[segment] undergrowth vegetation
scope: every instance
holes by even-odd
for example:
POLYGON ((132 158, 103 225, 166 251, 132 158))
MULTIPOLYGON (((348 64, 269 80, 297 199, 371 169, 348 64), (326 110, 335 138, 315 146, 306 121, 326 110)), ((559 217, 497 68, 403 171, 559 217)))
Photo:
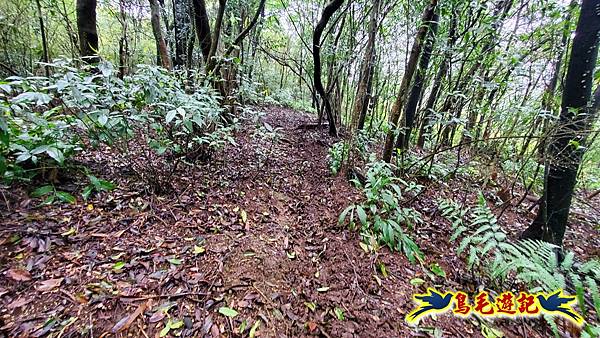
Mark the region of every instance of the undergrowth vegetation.
MULTIPOLYGON (((73 67, 66 61, 58 61, 52 64, 53 72, 52 77, 10 77, 0 84, 2 98, 0 120, 0 176, 5 182, 26 181, 57 183, 62 178, 65 170, 72 169, 77 162, 73 160, 82 149, 101 147, 108 150, 115 156, 129 159, 131 170, 152 189, 159 192, 169 189, 172 176, 182 165, 209 159, 214 152, 228 143, 233 143, 232 133, 236 126, 236 120, 229 124, 224 121, 218 95, 208 86, 199 85, 190 91, 186 89, 183 74, 168 72, 158 67, 141 65, 135 74, 119 79, 113 65, 107 62, 100 63, 97 69, 80 70, 73 67)), ((91 189, 86 189, 85 195, 89 195, 91 189)), ((99 184, 92 184, 95 190, 99 184)))
MULTIPOLYGON (((481 193, 477 204, 474 208, 464 207, 452 200, 442 199, 438 201, 440 214, 450 222, 453 230, 450 241, 461 241, 456 250, 457 254, 466 256, 469 272, 482 279, 480 283, 499 292, 506 290, 518 290, 523 287, 533 292, 554 292, 559 289, 576 296, 578 305, 584 315, 591 319, 595 313, 595 321, 586 323, 582 337, 597 337, 600 332, 598 324, 600 317, 600 293, 598 287, 600 283, 600 261, 596 259, 577 263, 574 253, 569 251, 563 253, 559 247, 546 242, 528 239, 511 242, 499 226, 496 218, 481 193)), ((545 317, 555 336, 559 337, 559 330, 553 318, 545 317)))
POLYGON ((378 248, 380 243, 392 249, 404 253, 412 263, 423 260, 423 254, 409 234, 413 230, 423 222, 420 213, 412 208, 403 207, 404 198, 419 192, 423 187, 414 183, 405 181, 395 176, 392 165, 379 161, 369 163, 365 181, 352 180, 364 195, 364 203, 348 206, 340 215, 338 222, 342 223, 347 220, 351 229, 355 229, 360 225, 360 232, 364 241, 374 249, 378 248))

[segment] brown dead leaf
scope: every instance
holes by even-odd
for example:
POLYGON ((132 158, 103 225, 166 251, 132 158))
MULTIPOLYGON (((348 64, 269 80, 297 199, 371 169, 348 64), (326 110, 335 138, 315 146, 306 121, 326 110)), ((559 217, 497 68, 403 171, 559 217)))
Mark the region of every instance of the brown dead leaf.
POLYGON ((27 281, 31 280, 31 275, 27 270, 16 268, 10 268, 6 273, 7 276, 12 279, 16 281, 27 281))
POLYGON ((153 323, 158 322, 165 318, 166 316, 166 314, 162 311, 158 311, 154 313, 149 320, 150 323, 153 323))
POLYGON ((127 229, 123 229, 123 230, 118 231, 113 234, 113 237, 116 238, 120 238, 123 234, 124 233, 128 230, 127 229))
POLYGON ((219 327, 215 324, 213 324, 210 330, 211 334, 213 338, 219 338, 220 336, 220 332, 219 327))
POLYGON ((314 321, 309 321, 307 324, 308 327, 310 332, 314 332, 315 331, 317 327, 317 323, 313 322, 314 321))
POLYGON ((43 292, 50 291, 56 288, 61 284, 64 279, 65 278, 59 278, 55 279, 51 279, 44 281, 40 282, 36 288, 37 291, 43 292))
POLYGON ((7 308, 10 309, 14 309, 19 308, 33 301, 33 298, 28 299, 24 298, 20 298, 7 305, 7 308))
POLYGON ((138 306, 138 307, 135 311, 135 312, 130 315, 126 316, 119 321, 112 329, 111 331, 112 333, 116 333, 121 332, 128 329, 129 327, 146 308, 148 304, 149 303, 143 303, 138 306))

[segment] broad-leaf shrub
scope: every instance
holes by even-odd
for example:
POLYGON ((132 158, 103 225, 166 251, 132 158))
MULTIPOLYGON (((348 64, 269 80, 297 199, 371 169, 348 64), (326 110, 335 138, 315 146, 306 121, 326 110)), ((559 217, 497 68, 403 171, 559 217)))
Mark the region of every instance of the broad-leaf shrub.
POLYGON ((122 79, 118 78, 112 64, 102 61, 96 70, 83 70, 71 67, 68 61, 58 61, 52 65, 54 75, 50 78, 42 77, 10 77, 0 84, 3 96, 0 119, 0 173, 5 178, 24 177, 23 172, 32 170, 33 175, 48 167, 60 167, 84 145, 108 145, 118 154, 131 160, 133 170, 157 189, 168 187, 172 174, 182 162, 208 159, 215 150, 232 141, 231 133, 235 124, 225 124, 221 117, 221 109, 218 96, 210 87, 200 85, 191 92, 186 92, 183 80, 176 74, 157 67, 140 65, 135 73, 122 79))
POLYGON ((329 148, 327 157, 330 170, 333 175, 337 175, 338 174, 344 160, 347 156, 348 150, 348 145, 343 141, 335 143, 329 148))
POLYGON ((77 135, 74 131, 76 124, 76 118, 54 104, 51 96, 45 93, 48 89, 48 79, 40 77, 22 79, 13 76, 0 84, 0 96, 2 100, 0 104, 0 178, 10 181, 17 179, 29 179, 40 173, 50 175, 55 175, 55 169, 64 165, 66 159, 70 158, 75 152, 81 149, 77 135))
POLYGON ((423 221, 419 212, 411 208, 403 208, 401 204, 403 196, 412 192, 419 191, 422 187, 413 183, 410 184, 395 176, 390 164, 378 161, 369 163, 366 175, 366 181, 363 185, 359 181, 354 181, 362 190, 365 199, 363 203, 349 206, 340 215, 339 222, 343 223, 347 218, 351 228, 356 229, 357 220, 361 227, 361 235, 365 238, 374 238, 391 249, 403 252, 412 263, 422 259, 423 255, 416 243, 407 235, 407 231, 411 230, 423 221))

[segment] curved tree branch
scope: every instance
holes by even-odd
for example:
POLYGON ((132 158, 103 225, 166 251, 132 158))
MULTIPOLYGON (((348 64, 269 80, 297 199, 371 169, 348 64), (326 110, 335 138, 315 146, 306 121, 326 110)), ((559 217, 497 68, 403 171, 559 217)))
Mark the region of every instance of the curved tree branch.
POLYGON ((332 136, 337 136, 337 130, 332 110, 331 104, 325 91, 321 78, 322 72, 320 52, 321 48, 321 37, 327 24, 335 12, 340 8, 343 3, 343 0, 333 0, 327 4, 323 11, 321 18, 315 28, 313 36, 313 50, 312 50, 314 65, 314 85, 316 90, 319 94, 324 102, 325 110, 329 124, 329 134, 332 136))

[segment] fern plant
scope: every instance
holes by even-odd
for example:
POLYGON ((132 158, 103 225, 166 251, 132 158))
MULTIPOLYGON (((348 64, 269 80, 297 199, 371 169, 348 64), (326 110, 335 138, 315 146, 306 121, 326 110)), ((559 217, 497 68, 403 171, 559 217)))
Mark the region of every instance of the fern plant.
POLYGON ((485 199, 480 192, 477 206, 471 210, 462 208, 453 201, 441 200, 439 203, 442 216, 446 217, 452 224, 453 233, 450 240, 454 241, 463 236, 457 250, 457 254, 468 253, 467 264, 470 269, 477 268, 481 268, 482 263, 488 259, 488 254, 494 252, 497 260, 500 254, 495 249, 499 244, 505 242, 507 237, 498 224, 496 218, 488 207, 485 199), (469 214, 469 221, 465 224, 466 215, 469 214))
MULTIPOLYGON (((517 282, 525 284, 531 292, 551 292, 561 289, 576 295, 579 307, 584 315, 589 315, 591 311, 596 313, 596 320, 600 320, 600 294, 598 286, 600 279, 600 261, 596 259, 581 263, 576 263, 574 252, 566 252, 560 261, 560 248, 549 243, 535 240, 521 240, 515 243, 508 242, 506 235, 499 226, 496 218, 488 207, 481 193, 477 206, 470 210, 451 200, 442 200, 438 202, 441 215, 451 222, 453 231, 452 242, 462 237, 457 253, 468 252, 467 262, 469 269, 475 270, 501 290, 517 282), (464 223, 468 217, 468 224, 464 223)), ((583 328, 582 337, 597 337, 600 332, 600 326, 587 323, 583 328)), ((557 337, 560 331, 552 317, 544 316, 546 321, 557 337)))
POLYGON ((454 201, 450 199, 439 199, 438 202, 438 207, 441 212, 441 216, 444 217, 450 221, 453 233, 450 239, 452 241, 456 240, 462 233, 468 229, 463 220, 465 219, 467 214, 470 210, 468 207, 463 208, 463 207, 454 201))
MULTIPOLYGON (((525 283, 533 292, 552 292, 559 289, 565 290, 569 293, 576 296, 579 307, 584 315, 589 317, 591 309, 596 313, 596 320, 600 320, 600 293, 598 287, 600 280, 600 262, 596 259, 581 263, 576 263, 574 252, 566 252, 562 261, 559 260, 560 248, 549 243, 535 240, 522 240, 516 243, 502 243, 500 247, 502 259, 495 262, 491 268, 493 277, 506 278, 511 275, 518 281, 525 283)), ((600 331, 600 327, 587 323, 584 328, 584 332, 590 337, 597 337, 600 331)), ((549 323, 554 332, 558 337, 558 331, 553 321, 549 323)))

